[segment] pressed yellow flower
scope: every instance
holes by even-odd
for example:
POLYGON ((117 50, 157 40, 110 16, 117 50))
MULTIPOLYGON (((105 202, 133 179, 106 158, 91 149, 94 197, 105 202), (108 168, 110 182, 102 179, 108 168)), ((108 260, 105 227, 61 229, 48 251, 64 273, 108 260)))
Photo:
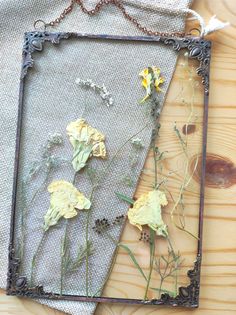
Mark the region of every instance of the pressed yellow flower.
POLYGON ((70 141, 74 149, 72 162, 74 170, 77 172, 85 166, 87 161, 91 156, 98 157, 102 158, 102 159, 106 158, 106 149, 104 141, 105 141, 105 136, 101 132, 96 129, 92 127, 83 119, 78 119, 78 120, 70 123, 67 127, 67 132, 70 141))
POLYGON ((141 103, 145 102, 150 96, 152 91, 151 89, 152 85, 153 84, 157 92, 162 92, 161 88, 159 86, 165 81, 163 77, 160 76, 161 71, 160 70, 160 69, 154 66, 150 67, 149 67, 140 72, 140 74, 139 74, 142 78, 142 84, 143 86, 146 90, 146 95, 141 101, 141 103))
POLYGON ((77 214, 77 210, 89 209, 91 207, 91 203, 89 199, 88 199, 70 183, 66 181, 62 180, 57 181, 53 181, 48 187, 48 191, 51 195, 50 202, 50 206, 44 218, 44 230, 47 231, 49 227, 57 224, 60 218, 64 217, 66 219, 74 218, 77 214))
POLYGON ((159 235, 166 237, 168 234, 167 227, 162 218, 161 206, 166 206, 168 203, 165 193, 159 190, 154 190, 143 194, 134 203, 133 207, 128 210, 128 216, 129 222, 137 227, 141 230, 143 225, 148 225, 152 229, 159 235))

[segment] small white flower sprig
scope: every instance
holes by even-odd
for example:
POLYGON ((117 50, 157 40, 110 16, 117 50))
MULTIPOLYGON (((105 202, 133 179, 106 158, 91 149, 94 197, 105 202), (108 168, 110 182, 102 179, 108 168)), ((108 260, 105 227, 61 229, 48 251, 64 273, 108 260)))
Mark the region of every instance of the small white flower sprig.
POLYGON ((131 141, 131 142, 135 149, 139 150, 144 148, 144 145, 141 139, 137 137, 138 138, 133 138, 131 141))
POLYGON ((107 89, 105 85, 100 86, 96 84, 90 79, 83 80, 79 78, 78 77, 75 81, 75 83, 82 87, 93 90, 97 93, 98 93, 101 98, 105 103, 107 106, 108 107, 114 104, 114 99, 113 99, 111 94, 107 89))

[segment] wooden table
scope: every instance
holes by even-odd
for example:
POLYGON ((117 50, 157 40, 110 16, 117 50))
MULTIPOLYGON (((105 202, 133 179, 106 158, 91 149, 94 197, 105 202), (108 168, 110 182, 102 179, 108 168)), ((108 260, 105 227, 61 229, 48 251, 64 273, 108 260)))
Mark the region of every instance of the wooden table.
MULTIPOLYGON (((236 2, 232 0, 195 0, 193 8, 197 11, 207 20, 215 13, 219 19, 231 22, 231 27, 210 36, 213 42, 211 72, 211 84, 209 114, 207 180, 204 223, 203 258, 201 284, 200 307, 194 311, 181 308, 177 309, 119 305, 99 305, 96 311, 96 315, 122 314, 127 315, 144 315, 157 313, 161 315, 176 313, 181 314, 210 315, 231 315, 236 314, 236 239, 235 235, 236 225, 236 149, 236 144, 234 132, 236 133, 236 33, 236 2)), ((30 300, 23 298, 7 297, 2 289, 0 293, 0 314, 9 315, 19 314, 30 315, 34 314, 47 315, 53 314, 58 315, 63 313, 48 308, 30 300)), ((141 180, 136 194, 147 190, 147 182, 141 180)), ((124 260, 131 263, 123 253, 118 254, 117 264, 124 260)), ((121 239, 128 242, 130 235, 126 228, 121 239)), ((115 268, 109 279, 115 283, 117 278, 115 273, 119 269, 115 268)), ((152 165, 149 154, 145 167, 150 169, 152 165)), ((175 93, 173 88, 168 94, 175 93)), ((173 109, 173 121, 176 113, 173 109)), ((179 78, 175 75, 173 81, 179 78)), ((187 26, 192 28, 192 23, 187 26)), ((118 282, 115 287, 120 287, 118 282)))

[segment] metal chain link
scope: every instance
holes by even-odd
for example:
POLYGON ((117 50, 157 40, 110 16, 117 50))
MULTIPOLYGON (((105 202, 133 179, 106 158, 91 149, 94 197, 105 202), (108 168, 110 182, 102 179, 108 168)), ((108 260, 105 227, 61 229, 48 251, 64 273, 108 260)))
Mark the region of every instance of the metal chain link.
MULTIPOLYGON (((163 36, 180 37, 184 37, 189 34, 187 34, 182 32, 172 32, 170 33, 154 31, 148 29, 144 26, 142 25, 133 17, 127 12, 121 0, 100 0, 93 9, 89 10, 84 6, 83 0, 71 0, 70 5, 63 10, 59 17, 52 21, 48 23, 44 23, 45 28, 48 26, 52 26, 52 27, 59 24, 66 16, 68 14, 72 11, 75 4, 79 5, 83 13, 84 13, 90 16, 93 16, 99 13, 102 8, 103 7, 107 5, 113 5, 117 7, 122 13, 126 19, 127 19, 131 22, 141 31, 147 35, 152 36, 163 36)), ((41 20, 37 20, 41 22, 43 21, 41 20)))

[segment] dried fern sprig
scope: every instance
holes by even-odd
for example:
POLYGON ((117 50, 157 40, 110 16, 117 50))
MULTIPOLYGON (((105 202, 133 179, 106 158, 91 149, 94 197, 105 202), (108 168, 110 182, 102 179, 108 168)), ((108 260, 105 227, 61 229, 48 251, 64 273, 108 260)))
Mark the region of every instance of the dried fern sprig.
POLYGON ((158 274, 159 274, 160 280, 160 284, 159 288, 153 288, 151 289, 159 292, 159 298, 161 297, 161 293, 167 293, 172 296, 175 297, 177 294, 178 273, 179 270, 183 260, 181 260, 181 256, 178 252, 176 255, 172 248, 169 248, 167 258, 163 255, 159 256, 161 257, 157 259, 155 259, 155 269, 158 274), (162 288, 164 281, 168 278, 174 278, 174 290, 173 292, 162 288))
POLYGON ((60 293, 62 296, 64 284, 64 280, 66 276, 75 272, 76 272, 85 260, 87 255, 90 256, 94 253, 94 250, 93 245, 91 241, 88 241, 88 244, 83 245, 79 244, 78 246, 77 253, 75 258, 72 257, 71 252, 71 245, 68 236, 68 222, 66 222, 66 226, 65 233, 62 239, 61 246, 61 267, 60 288, 60 293))

